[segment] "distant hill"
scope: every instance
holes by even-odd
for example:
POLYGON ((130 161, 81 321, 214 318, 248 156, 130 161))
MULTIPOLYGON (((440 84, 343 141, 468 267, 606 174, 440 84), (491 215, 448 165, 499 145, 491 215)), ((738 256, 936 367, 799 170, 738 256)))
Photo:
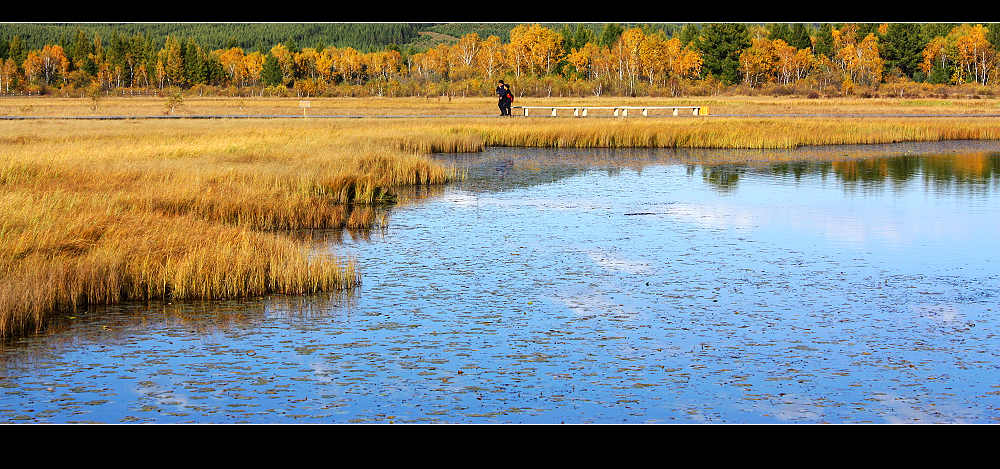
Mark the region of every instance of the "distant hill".
POLYGON ((420 39, 418 32, 433 25, 414 23, 314 23, 299 24, 285 23, 153 23, 104 23, 58 24, 0 23, 0 38, 20 37, 24 45, 30 49, 37 49, 46 44, 70 44, 74 38, 77 30, 83 30, 89 37, 97 33, 105 44, 116 34, 131 36, 140 33, 155 44, 162 45, 168 35, 182 38, 190 38, 206 49, 218 49, 236 46, 248 51, 266 51, 279 42, 287 44, 291 42, 300 48, 322 46, 351 47, 367 52, 382 49, 391 44, 406 44, 420 39))
MULTIPOLYGON (((509 32, 519 23, 445 23, 428 26, 422 31, 430 31, 449 35, 458 38, 466 34, 474 32, 484 39, 491 35, 497 36, 504 42, 509 41, 509 32)), ((663 29, 669 37, 676 31, 680 30, 681 24, 668 24, 661 23, 649 25, 654 29, 663 29)), ((560 32, 568 24, 574 31, 578 23, 540 23, 543 26, 560 32)), ((590 29, 597 36, 607 23, 582 23, 584 27, 590 29)), ((632 26, 633 24, 627 23, 622 26, 632 26)))
MULTIPOLYGON (((79 29, 89 37, 98 34, 104 43, 108 43, 114 35, 133 36, 141 33, 145 39, 160 48, 168 35, 184 39, 191 38, 202 47, 211 50, 238 46, 248 52, 255 51, 265 52, 279 42, 296 48, 311 47, 321 48, 326 46, 351 47, 366 52, 383 49, 394 44, 402 50, 413 52, 422 51, 442 43, 452 43, 465 34, 475 32, 483 39, 494 34, 505 42, 509 41, 510 32, 518 23, 238 23, 0 23, 0 39, 10 39, 17 34, 27 49, 39 49, 46 44, 61 44, 65 47, 72 43, 79 29)), ((651 28, 665 30, 669 36, 679 29, 679 25, 655 24, 651 28)), ((583 23, 597 35, 604 28, 605 23, 583 23)), ((559 31, 565 27, 566 23, 541 23, 546 27, 559 31)))

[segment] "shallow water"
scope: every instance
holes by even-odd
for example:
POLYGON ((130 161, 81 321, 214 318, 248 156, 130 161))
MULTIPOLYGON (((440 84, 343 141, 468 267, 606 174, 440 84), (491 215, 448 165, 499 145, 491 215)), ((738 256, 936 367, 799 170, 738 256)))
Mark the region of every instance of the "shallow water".
POLYGON ((941 144, 831 147, 779 152, 501 149, 440 157, 468 169, 466 181, 411 197, 392 211, 385 231, 371 235, 312 233, 316 248, 357 256, 365 283, 350 296, 268 297, 236 301, 96 307, 70 315, 51 333, 18 341, 0 348, 0 422, 529 422, 533 423, 628 422, 995 422, 1000 420, 1000 325, 997 320, 1000 279, 1000 142, 953 142, 941 144))

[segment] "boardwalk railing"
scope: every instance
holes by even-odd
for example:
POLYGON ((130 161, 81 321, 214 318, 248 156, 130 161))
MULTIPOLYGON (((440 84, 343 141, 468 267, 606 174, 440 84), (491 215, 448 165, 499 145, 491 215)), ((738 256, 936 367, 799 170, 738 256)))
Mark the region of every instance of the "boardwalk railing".
POLYGON ((627 117, 630 110, 640 110, 643 117, 648 117, 650 110, 672 110, 672 115, 676 116, 680 115, 681 110, 690 111, 693 116, 703 115, 708 115, 708 107, 702 106, 513 106, 522 110, 525 117, 529 116, 529 109, 540 109, 551 110, 551 117, 557 117, 557 110, 573 110, 573 117, 586 117, 588 114, 588 110, 612 110, 615 117, 627 117))

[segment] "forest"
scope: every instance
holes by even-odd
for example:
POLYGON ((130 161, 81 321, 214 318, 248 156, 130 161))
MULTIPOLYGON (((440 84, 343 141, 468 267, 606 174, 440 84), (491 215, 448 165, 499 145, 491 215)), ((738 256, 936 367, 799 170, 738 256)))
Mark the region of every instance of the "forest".
POLYGON ((0 94, 73 96, 193 94, 201 96, 490 96, 497 80, 506 79, 520 96, 699 96, 720 94, 889 97, 949 95, 993 96, 996 86, 1000 25, 929 23, 748 24, 744 23, 690 24, 290 24, 0 24, 0 94))

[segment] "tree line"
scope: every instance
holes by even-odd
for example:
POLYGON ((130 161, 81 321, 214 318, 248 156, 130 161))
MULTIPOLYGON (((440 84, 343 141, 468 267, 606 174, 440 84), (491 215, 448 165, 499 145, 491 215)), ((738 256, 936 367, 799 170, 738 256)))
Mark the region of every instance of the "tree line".
POLYGON ((413 23, 169 23, 123 23, 51 24, 29 23, 0 24, 0 40, 18 36, 25 48, 40 49, 45 45, 60 45, 66 50, 80 31, 91 37, 98 36, 104 38, 106 43, 114 34, 129 36, 139 34, 162 47, 166 37, 190 38, 202 47, 210 50, 237 47, 249 52, 255 51, 266 52, 275 44, 282 42, 292 47, 317 47, 321 49, 329 45, 341 47, 350 46, 367 52, 381 49, 391 44, 405 44, 416 39, 419 31, 429 28, 429 24, 413 23))
MULTIPOLYGON (((505 37, 468 32, 455 40, 419 52, 393 43, 368 50, 342 36, 344 42, 304 46, 292 39, 254 47, 178 35, 128 29, 143 25, 115 25, 108 31, 80 29, 51 43, 31 45, 6 25, 0 31, 0 94, 84 93, 125 94, 162 93, 164 89, 194 90, 200 94, 300 96, 339 96, 489 95, 497 79, 509 80, 522 95, 680 95, 734 87, 752 90, 775 85, 835 93, 851 93, 857 88, 873 89, 885 84, 911 83, 995 85, 1000 67, 996 67, 1000 24, 847 23, 843 24, 747 24, 623 25, 611 23, 602 26, 521 24, 511 27, 505 37)), ((364 37, 365 32, 383 34, 377 41, 402 39, 417 27, 381 28, 365 24, 339 30, 364 37)), ((269 28, 307 28, 311 25, 231 25, 236 28, 251 27, 239 40, 260 42, 280 32, 259 33, 269 28)))

